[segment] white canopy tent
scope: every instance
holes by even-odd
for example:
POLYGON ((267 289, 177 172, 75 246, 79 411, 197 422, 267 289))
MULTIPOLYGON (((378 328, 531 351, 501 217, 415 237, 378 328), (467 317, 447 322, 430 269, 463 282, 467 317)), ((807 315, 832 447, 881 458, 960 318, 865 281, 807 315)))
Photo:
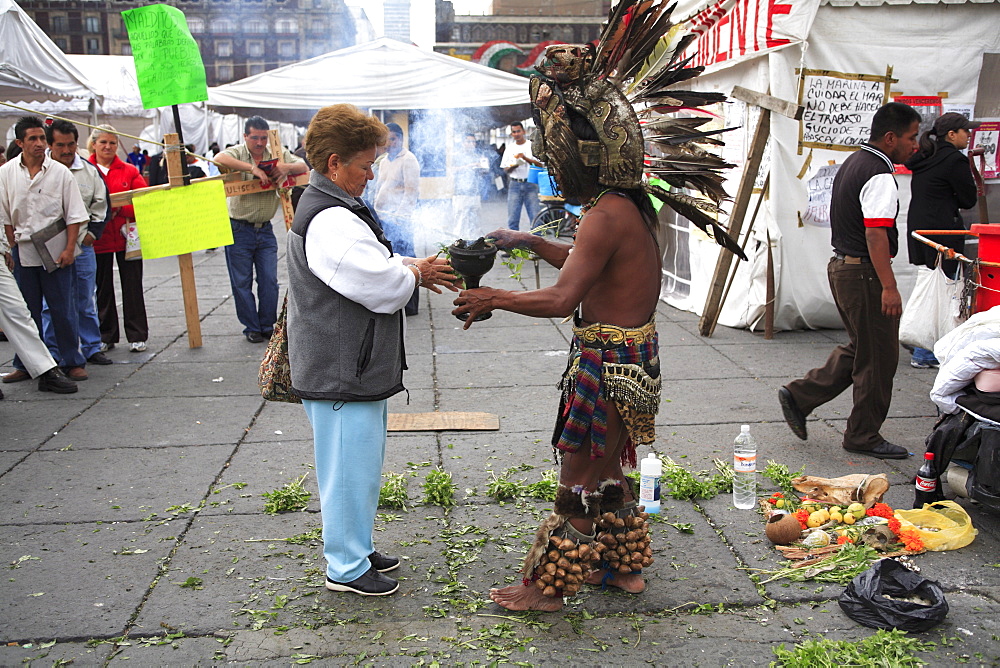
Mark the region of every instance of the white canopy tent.
POLYGON ((101 96, 85 76, 68 61, 65 56, 24 11, 12 0, 0 0, 0 100, 36 101, 69 98, 96 99, 101 96))
POLYGON ((380 38, 367 43, 339 50, 217 87, 209 89, 209 104, 217 108, 236 109, 315 110, 333 103, 351 103, 363 108, 381 110, 405 110, 511 106, 528 104, 527 81, 522 77, 409 45, 387 38, 380 38))
MULTIPOLYGON (((720 0, 702 4, 688 25, 703 32, 693 47, 699 52, 695 63, 707 65, 706 73, 696 81, 695 89, 729 92, 737 85, 791 101, 799 100, 799 69, 884 76, 888 67, 893 67, 890 95, 945 96, 944 102, 975 108, 978 95, 997 95, 998 81, 984 83, 979 74, 987 55, 1000 53, 999 3, 993 0, 801 0, 781 6, 767 0, 720 0)), ((842 164, 849 152, 800 146, 801 123, 772 113, 770 145, 758 184, 770 175, 769 188, 747 245, 750 263, 741 263, 718 322, 731 327, 753 327, 762 321, 766 303, 765 290, 768 244, 772 251, 775 280, 775 325, 777 329, 842 327, 827 284, 826 265, 831 255, 830 228, 809 220, 809 179, 832 160, 842 164)), ((679 220, 672 233, 676 255, 667 258, 662 296, 667 303, 701 314, 719 254, 718 247, 679 220)), ((734 194, 756 118, 753 108, 738 102, 719 110, 726 126, 743 126, 720 137, 728 144, 722 155, 741 166, 729 173, 728 191, 734 194)), ((903 289, 912 273, 905 256, 905 222, 909 196, 909 176, 900 175, 900 251, 893 268, 903 276, 903 289)), ((839 126, 853 121, 846 116, 832 121, 839 126)), ((867 137, 867 127, 855 129, 867 137)))

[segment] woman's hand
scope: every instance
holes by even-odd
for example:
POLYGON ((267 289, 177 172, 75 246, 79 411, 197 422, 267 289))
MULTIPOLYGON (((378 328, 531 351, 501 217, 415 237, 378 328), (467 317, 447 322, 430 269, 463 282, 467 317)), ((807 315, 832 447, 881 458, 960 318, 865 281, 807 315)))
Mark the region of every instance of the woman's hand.
POLYGON ((489 239, 493 239, 496 247, 502 250, 508 250, 514 248, 530 248, 533 242, 539 238, 527 232, 516 231, 505 228, 499 228, 485 236, 489 239))
POLYGON ((469 314, 462 329, 467 330, 472 324, 477 316, 484 313, 492 312, 495 307, 495 298, 505 291, 494 288, 483 287, 462 291, 454 301, 457 308, 452 311, 453 315, 469 314))
POLYGON ((454 272, 447 259, 442 258, 435 254, 423 259, 418 259, 413 263, 419 271, 420 285, 440 295, 442 291, 436 286, 443 286, 454 292, 459 291, 458 283, 462 280, 454 272))

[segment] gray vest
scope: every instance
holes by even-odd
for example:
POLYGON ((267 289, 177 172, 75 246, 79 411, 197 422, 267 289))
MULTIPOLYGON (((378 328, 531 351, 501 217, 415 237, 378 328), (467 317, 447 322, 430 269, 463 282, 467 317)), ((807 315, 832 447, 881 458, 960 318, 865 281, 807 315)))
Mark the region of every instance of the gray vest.
POLYGON ((288 298, 287 335, 293 392, 304 399, 338 401, 376 401, 388 398, 403 390, 402 371, 406 369, 402 310, 392 314, 378 314, 343 296, 325 284, 312 273, 307 264, 305 240, 308 227, 319 212, 332 207, 347 207, 368 225, 376 239, 392 251, 391 245, 367 208, 358 200, 349 196, 323 175, 313 170, 308 186, 299 201, 292 226, 287 235, 288 298))

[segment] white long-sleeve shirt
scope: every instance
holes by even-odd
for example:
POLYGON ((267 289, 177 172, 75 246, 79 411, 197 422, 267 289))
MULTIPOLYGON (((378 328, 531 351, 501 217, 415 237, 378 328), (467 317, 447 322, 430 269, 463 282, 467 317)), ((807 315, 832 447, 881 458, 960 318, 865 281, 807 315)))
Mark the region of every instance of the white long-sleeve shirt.
POLYGON ((336 292, 376 313, 395 313, 406 305, 416 285, 416 276, 404 263, 400 255, 390 256, 387 248, 379 242, 366 223, 345 207, 334 207, 319 212, 313 219, 308 228, 305 241, 306 256, 309 269, 314 275, 336 292))

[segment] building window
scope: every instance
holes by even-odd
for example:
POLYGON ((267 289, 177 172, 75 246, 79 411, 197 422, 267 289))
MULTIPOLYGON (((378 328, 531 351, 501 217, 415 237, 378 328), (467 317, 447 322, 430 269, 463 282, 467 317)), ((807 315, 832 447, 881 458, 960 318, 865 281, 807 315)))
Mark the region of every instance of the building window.
POLYGON ((282 58, 292 58, 296 57, 295 42, 283 41, 278 43, 278 55, 282 58))
POLYGON ((192 34, 200 34, 205 32, 205 22, 202 18, 196 17, 187 17, 187 23, 189 30, 192 34))
POLYGON ((249 33, 263 34, 268 32, 267 22, 259 19, 251 19, 246 22, 244 26, 244 32, 249 33))
POLYGON ((220 18, 211 20, 211 32, 216 33, 231 33, 235 32, 235 22, 229 19, 220 18))
POLYGON ((67 50, 67 42, 66 38, 58 37, 53 40, 55 44, 61 51, 66 52, 67 50))
POLYGON ((126 56, 133 56, 131 44, 121 44, 121 55, 126 56))
POLYGON ((85 32, 90 33, 100 33, 100 21, 99 17, 91 17, 89 16, 84 18, 84 28, 85 32))
POLYGON ((68 18, 65 16, 53 16, 51 19, 51 30, 55 33, 63 33, 68 32, 68 18))
POLYGON ((227 63, 218 63, 216 66, 216 72, 218 80, 222 82, 227 82, 232 80, 233 76, 233 68, 231 64, 227 63))
POLYGON ((262 74, 265 70, 264 63, 248 63, 248 75, 252 76, 253 75, 262 74))
POLYGON ((311 30, 314 32, 322 32, 326 30, 326 23, 321 19, 313 19, 311 23, 311 30))
POLYGON ((297 20, 286 18, 277 20, 275 24, 275 32, 281 34, 293 34, 298 32, 297 20))
POLYGON ((251 57, 263 57, 265 50, 263 41, 248 41, 246 44, 247 55, 251 57))
POLYGON ((232 46, 232 42, 227 40, 220 40, 215 43, 215 55, 218 57, 231 57, 233 49, 232 46))
POLYGON ((99 55, 102 53, 100 45, 100 40, 97 38, 86 38, 86 53, 89 55, 99 55))

